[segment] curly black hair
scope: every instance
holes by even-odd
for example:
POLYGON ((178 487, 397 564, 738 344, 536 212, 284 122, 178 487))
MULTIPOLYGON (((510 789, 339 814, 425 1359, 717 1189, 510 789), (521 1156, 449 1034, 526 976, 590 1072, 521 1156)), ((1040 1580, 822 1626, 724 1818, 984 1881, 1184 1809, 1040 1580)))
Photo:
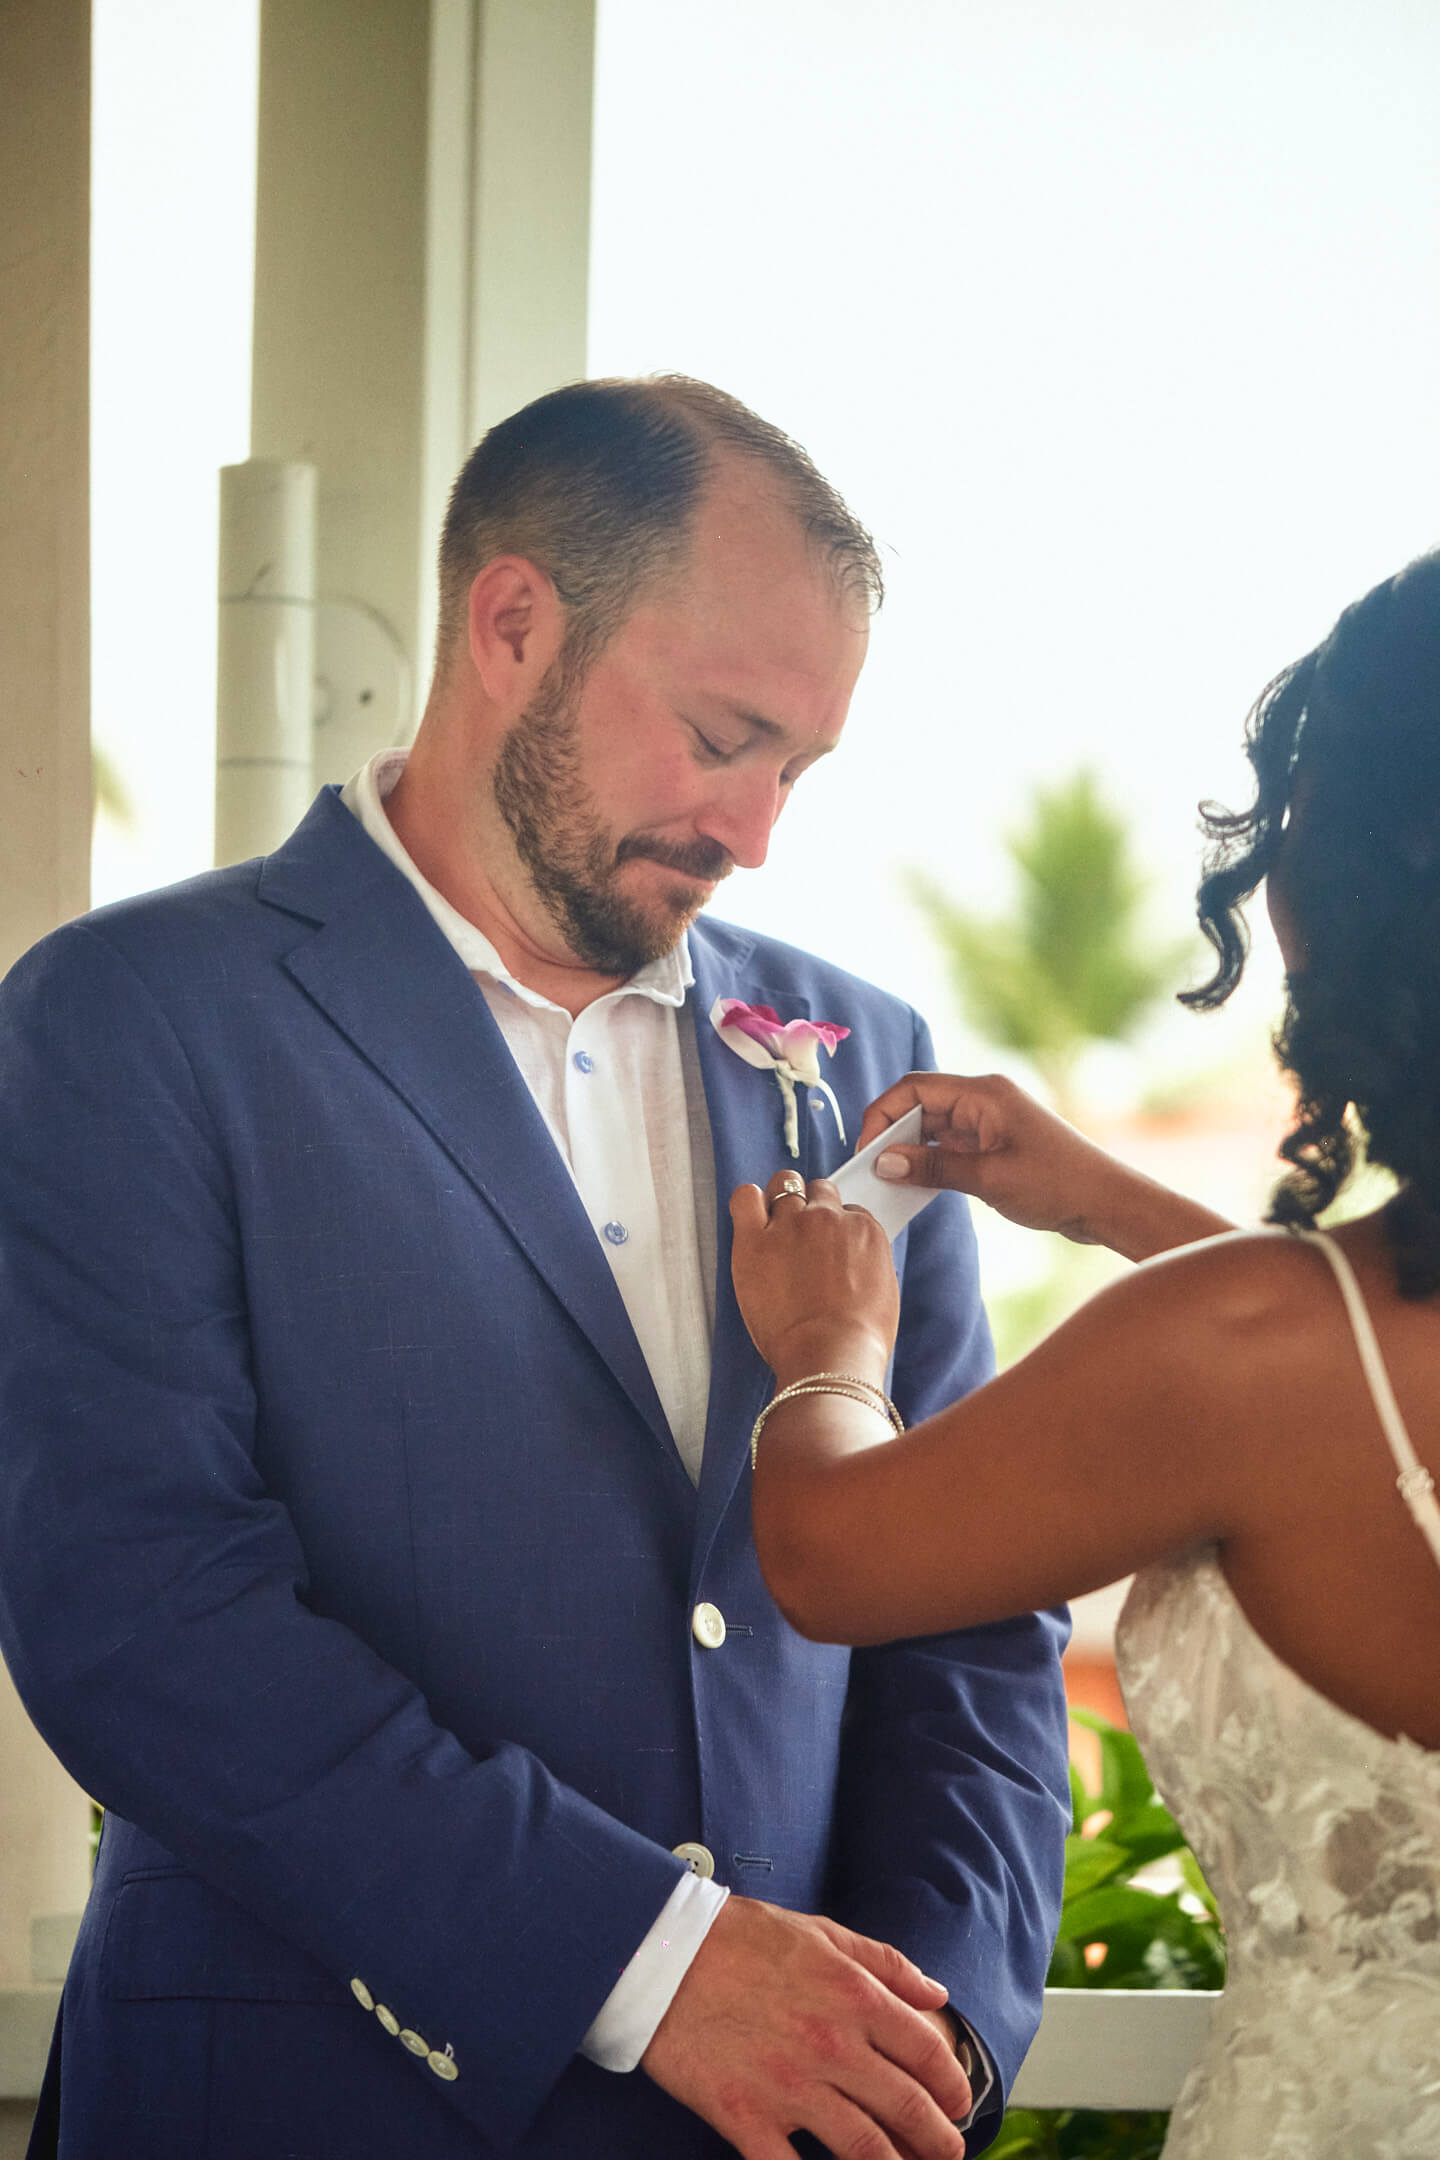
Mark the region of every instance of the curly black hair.
POLYGON ((1335 1197, 1354 1167, 1356 1119, 1371 1159, 1391 1169, 1402 1185, 1385 1218, 1400 1293, 1418 1299, 1440 1291, 1440 550, 1424 556, 1346 610, 1325 642, 1268 684, 1248 718, 1246 748, 1256 779, 1256 801, 1240 814, 1202 803, 1201 820, 1210 843, 1197 900, 1198 919, 1217 956, 1216 974, 1181 1001, 1202 1010, 1223 1004, 1240 979, 1248 947, 1242 904, 1273 869, 1299 945, 1274 1048, 1297 1087, 1296 1123, 1279 1150, 1291 1168, 1274 1195, 1268 1220, 1309 1227, 1335 1197))

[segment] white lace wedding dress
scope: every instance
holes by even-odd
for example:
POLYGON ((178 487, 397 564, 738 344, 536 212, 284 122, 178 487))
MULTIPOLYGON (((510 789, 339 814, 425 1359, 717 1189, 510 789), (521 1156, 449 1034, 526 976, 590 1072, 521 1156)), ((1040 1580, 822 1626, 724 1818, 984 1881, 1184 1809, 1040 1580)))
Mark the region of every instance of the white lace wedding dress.
MULTIPOLYGON (((1219 1903, 1229 1945, 1229 1975, 1204 2052, 1187 2080, 1172 2118, 1164 2160, 1440 2160, 1440 1753, 1383 1737, 1302 1682, 1255 1634, 1229 1588, 1212 1549, 1145 1569, 1137 1578, 1117 1629, 1117 1655, 1129 1716, 1157 1788, 1182 1825, 1219 1903)), ((1400 1489, 1440 1562, 1440 1511, 1403 1431, 1354 1279, 1338 1248, 1316 1235, 1340 1280, 1381 1420, 1398 1463, 1400 1489)))

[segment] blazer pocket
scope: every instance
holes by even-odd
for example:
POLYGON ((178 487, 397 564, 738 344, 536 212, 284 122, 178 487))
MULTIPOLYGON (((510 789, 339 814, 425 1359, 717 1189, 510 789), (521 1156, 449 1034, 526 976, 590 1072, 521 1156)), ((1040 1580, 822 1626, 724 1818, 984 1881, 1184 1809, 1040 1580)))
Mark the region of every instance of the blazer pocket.
POLYGON ((350 1990, 307 1955, 263 1926, 232 1901, 195 1876, 180 1871, 130 1874, 122 1880, 107 1921, 99 1972, 100 1993, 118 2001, 177 1998, 337 2004, 350 2002, 350 1990))

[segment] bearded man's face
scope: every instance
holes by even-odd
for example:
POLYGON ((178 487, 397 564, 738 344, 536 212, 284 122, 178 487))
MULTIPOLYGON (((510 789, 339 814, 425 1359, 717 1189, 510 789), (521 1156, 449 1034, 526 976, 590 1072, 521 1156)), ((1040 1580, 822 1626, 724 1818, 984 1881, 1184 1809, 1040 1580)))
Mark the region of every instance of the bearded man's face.
POLYGON ((559 654, 533 701, 503 740, 493 770, 493 796, 528 882, 573 957, 600 974, 624 978, 673 948, 729 870, 764 863, 772 829, 798 777, 837 744, 866 648, 868 621, 837 588, 792 514, 739 466, 725 471, 702 503, 684 571, 648 588, 582 671, 559 654))
POLYGON ((584 740, 579 713, 586 681, 569 682, 562 658, 548 674, 536 699, 504 741, 494 772, 494 797, 532 886, 576 958, 603 975, 629 976, 673 948, 734 862, 726 849, 711 838, 669 839, 645 826, 616 833, 606 822, 584 772, 584 740), (644 886, 624 875, 627 863, 654 863, 672 875, 644 886))

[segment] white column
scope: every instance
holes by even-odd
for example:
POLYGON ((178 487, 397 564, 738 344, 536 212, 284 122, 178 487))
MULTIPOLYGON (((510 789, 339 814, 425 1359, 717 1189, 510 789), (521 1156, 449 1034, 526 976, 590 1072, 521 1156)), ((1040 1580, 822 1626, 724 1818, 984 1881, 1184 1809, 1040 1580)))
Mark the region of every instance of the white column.
MULTIPOLYGON (((0 376, 6 391, 0 406, 0 970, 51 928, 88 905, 90 825, 88 607, 88 292, 90 15, 87 0, 3 0, 0 22, 0 376)), ((32 1921, 79 1909, 88 1888, 88 1803, 35 1735, 6 1677, 0 1672, 0 1989, 23 1988, 30 1982, 32 1921)))
POLYGON ((4 0, 0 25, 0 384, 0 751, 0 971, 51 928, 88 906, 91 803, 89 771, 88 368, 89 7, 78 0, 4 0))
POLYGON ((586 369, 595 14, 594 0, 480 0, 476 60, 470 424, 474 436, 544 391, 583 376, 586 369))
POLYGON ((312 791, 312 743, 315 700, 315 468, 307 463, 255 459, 221 469, 215 862, 220 866, 272 851, 291 832, 309 807, 312 791))
POLYGON ((432 0, 427 184, 424 394, 418 609, 422 663, 431 657, 437 594, 435 551, 449 488, 469 451, 488 427, 544 392, 586 374, 595 16, 595 0, 432 0))
POLYGON ((430 9, 414 0, 262 0, 261 23, 251 449, 256 458, 311 462, 318 472, 316 540, 316 658, 321 687, 316 781, 343 779, 368 752, 410 731, 418 634, 416 618, 424 319, 426 159, 430 9))

